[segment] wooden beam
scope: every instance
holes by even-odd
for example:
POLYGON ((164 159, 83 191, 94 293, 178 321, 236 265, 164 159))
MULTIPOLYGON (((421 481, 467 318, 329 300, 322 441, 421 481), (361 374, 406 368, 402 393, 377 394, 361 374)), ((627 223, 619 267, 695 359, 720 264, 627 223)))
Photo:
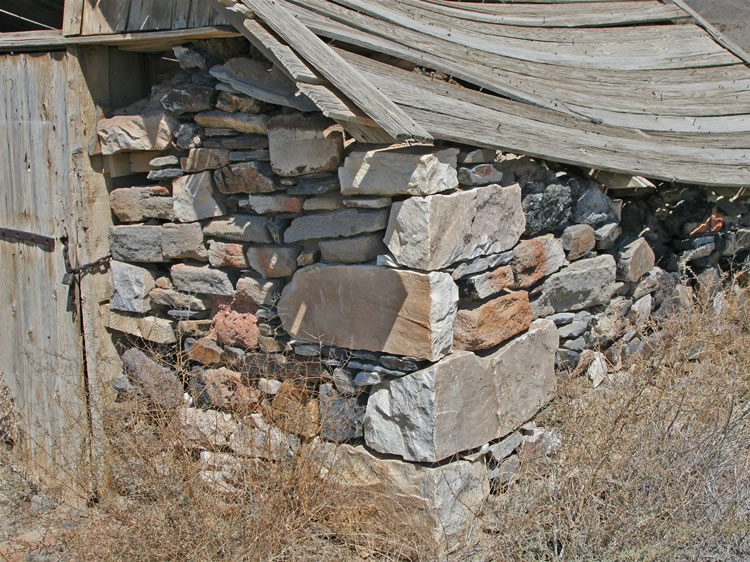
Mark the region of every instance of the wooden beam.
MULTIPOLYGON (((750 69, 727 51, 722 51, 738 64, 715 67, 687 67, 658 71, 597 69, 595 73, 588 69, 569 66, 562 70, 546 65, 468 50, 453 43, 382 22, 374 18, 345 9, 334 9, 334 4, 317 0, 305 0, 306 9, 301 8, 295 0, 293 13, 314 32, 328 38, 411 61, 421 66, 440 71, 506 97, 547 108, 579 118, 582 111, 567 108, 562 103, 616 112, 674 116, 712 116, 750 114, 750 69), (551 72, 556 76, 554 82, 549 79, 551 72)), ((696 25, 690 24, 719 49, 707 33, 696 25)), ((665 36, 675 26, 663 26, 665 36)))
POLYGON ((432 142, 433 138, 429 133, 384 95, 360 73, 352 67, 311 31, 290 14, 278 0, 241 0, 247 6, 304 59, 309 63, 345 95, 392 136, 399 141, 432 142))
POLYGON ((236 37, 241 35, 236 30, 223 27, 206 27, 201 28, 167 31, 79 36, 65 37, 61 31, 36 31, 0 34, 0 52, 18 52, 48 50, 61 50, 69 46, 80 45, 92 45, 146 47, 150 46, 156 48, 160 45, 166 45, 198 39, 236 37))
POLYGON ((320 84, 324 82, 310 67, 296 55, 290 47, 284 44, 258 21, 249 17, 249 13, 241 13, 227 6, 219 0, 215 0, 217 9, 248 41, 292 80, 312 84, 320 84))

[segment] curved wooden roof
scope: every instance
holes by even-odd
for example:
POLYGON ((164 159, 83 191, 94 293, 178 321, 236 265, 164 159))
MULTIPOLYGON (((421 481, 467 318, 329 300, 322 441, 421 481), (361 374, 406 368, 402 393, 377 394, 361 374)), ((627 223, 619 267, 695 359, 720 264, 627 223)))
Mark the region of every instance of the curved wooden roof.
POLYGON ((405 138, 415 130, 427 131, 433 137, 537 155, 544 158, 661 179, 707 184, 750 185, 750 70, 740 49, 733 49, 700 24, 678 0, 557 0, 489 3, 436 0, 241 0, 221 0, 232 22, 258 46, 286 48, 285 55, 277 59, 321 109, 367 140, 384 140, 375 124, 381 125, 392 137, 405 138), (392 110, 368 107, 360 89, 380 92, 396 106, 392 110), (434 79, 434 74, 404 70, 400 60, 453 78, 449 81, 434 79), (303 26, 323 40, 317 44, 299 29, 303 26), (404 117, 405 131, 399 131, 392 121, 404 117), (348 80, 335 84, 336 67, 348 80), (325 45, 335 39, 335 48, 325 45))

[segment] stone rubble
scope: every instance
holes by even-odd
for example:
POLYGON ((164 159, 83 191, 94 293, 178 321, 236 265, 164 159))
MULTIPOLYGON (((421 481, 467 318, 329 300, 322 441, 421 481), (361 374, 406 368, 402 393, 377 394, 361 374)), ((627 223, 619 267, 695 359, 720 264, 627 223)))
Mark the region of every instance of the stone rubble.
POLYGON ((160 151, 169 148, 170 144, 178 125, 177 120, 168 112, 153 111, 140 115, 121 115, 99 121, 97 128, 97 132, 102 154, 109 155, 124 151, 160 151))
POLYGON ((270 120, 268 133, 269 141, 270 161, 273 172, 282 176, 297 176, 337 170, 343 159, 343 129, 332 121, 319 115, 283 114, 274 117, 270 120))
POLYGON ((180 222, 192 222, 212 217, 216 217, 224 215, 226 211, 224 197, 213 189, 213 182, 209 170, 199 173, 182 176, 174 180, 172 184, 173 196, 173 207, 175 219, 180 222))
POLYGON ((112 289, 109 309, 127 312, 146 313, 151 309, 151 302, 149 296, 150 291, 155 288, 155 281, 151 272, 147 269, 119 261, 114 260, 110 263, 111 281, 112 289))
POLYGON ((404 524, 424 525, 439 554, 463 542, 491 486, 512 486, 521 462, 530 455, 553 454, 561 445, 554 431, 526 423, 555 396, 555 367, 590 377, 593 386, 613 384, 609 376, 649 349, 650 324, 693 302, 695 294, 711 294, 728 268, 740 267, 750 251, 749 197, 717 188, 665 184, 635 195, 613 185, 601 186, 587 170, 482 148, 445 144, 374 146, 354 141, 272 64, 254 56, 225 59, 195 46, 174 48, 181 76, 157 87, 149 100, 102 118, 96 132, 106 173, 114 180, 109 200, 115 223, 109 233, 111 298, 101 309, 107 328, 179 356, 185 367, 183 380, 130 349, 124 353, 125 374, 114 382, 121 401, 140 394, 156 407, 177 410, 175 425, 204 461, 203 475, 211 485, 230 485, 223 468, 239 456, 276 462, 291 458, 303 447, 318 446, 324 471, 342 470, 342 481, 351 486, 378 486, 393 500, 415 508, 419 520, 405 519, 404 524), (330 467, 324 460, 336 453, 341 463, 330 467))

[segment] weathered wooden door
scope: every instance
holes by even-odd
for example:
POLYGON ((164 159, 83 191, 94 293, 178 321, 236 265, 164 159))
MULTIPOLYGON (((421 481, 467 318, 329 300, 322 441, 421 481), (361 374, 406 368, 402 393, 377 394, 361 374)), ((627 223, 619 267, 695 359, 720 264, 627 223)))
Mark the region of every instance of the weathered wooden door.
POLYGON ((81 148, 71 146, 68 131, 68 87, 66 71, 66 53, 0 55, 0 227, 49 237, 55 240, 54 249, 34 241, 14 240, 7 231, 0 239, 0 351, 0 374, 9 388, 21 418, 22 437, 19 446, 24 460, 45 485, 69 497, 84 496, 89 488, 90 468, 90 433, 80 316, 70 310, 68 288, 62 281, 66 270, 63 252, 64 240, 68 242, 72 260, 76 258, 79 211, 81 205, 80 186, 71 180, 73 152, 81 148))

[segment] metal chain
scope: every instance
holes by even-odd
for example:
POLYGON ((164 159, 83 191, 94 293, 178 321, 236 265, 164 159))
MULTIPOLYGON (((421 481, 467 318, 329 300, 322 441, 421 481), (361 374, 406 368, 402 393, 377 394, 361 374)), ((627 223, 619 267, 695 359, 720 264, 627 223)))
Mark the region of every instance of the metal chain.
POLYGON ((103 265, 108 264, 112 258, 111 252, 94 261, 86 264, 80 265, 73 268, 70 261, 68 240, 66 238, 62 240, 64 245, 63 250, 64 260, 66 271, 62 282, 66 285, 72 285, 80 280, 81 276, 103 265))
POLYGON ((66 272, 63 277, 62 283, 68 287, 67 310, 71 312, 75 320, 78 315, 78 293, 81 277, 87 273, 96 269, 110 262, 112 258, 111 252, 92 262, 74 267, 71 266, 68 241, 67 237, 62 239, 63 245, 63 253, 66 272))
POLYGON ((69 273, 76 275, 81 275, 91 271, 103 265, 107 264, 111 261, 112 257, 111 253, 110 253, 90 263, 81 265, 75 268, 70 268, 69 273))

